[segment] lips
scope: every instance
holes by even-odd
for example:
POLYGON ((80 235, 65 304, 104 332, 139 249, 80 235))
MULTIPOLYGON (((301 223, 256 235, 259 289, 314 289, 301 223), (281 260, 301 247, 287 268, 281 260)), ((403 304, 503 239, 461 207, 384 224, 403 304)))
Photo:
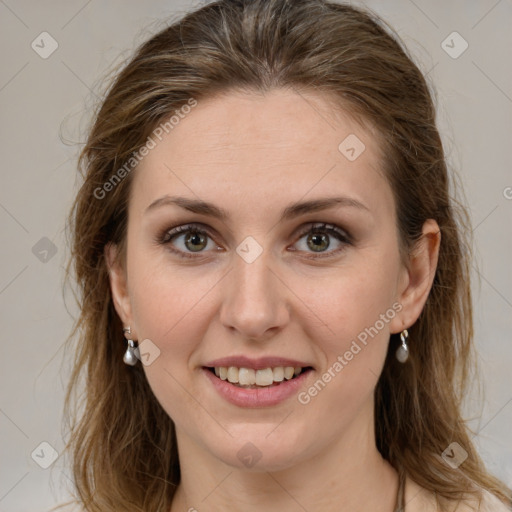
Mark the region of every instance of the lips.
POLYGON ((268 357, 256 359, 251 359, 243 356, 219 358, 209 362, 203 367, 203 373, 213 385, 220 395, 233 404, 242 407, 262 407, 276 405, 295 393, 314 368, 307 362, 277 357, 268 357))

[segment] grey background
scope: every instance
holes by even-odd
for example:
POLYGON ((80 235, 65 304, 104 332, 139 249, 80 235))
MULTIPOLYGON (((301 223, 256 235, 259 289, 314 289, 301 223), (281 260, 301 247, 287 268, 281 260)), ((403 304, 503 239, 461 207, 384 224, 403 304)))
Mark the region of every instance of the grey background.
MULTIPOLYGON (((0 37, 3 63, 0 68, 1 152, 0 223, 1 227, 0 308, 2 347, 0 362, 0 511, 41 511, 63 500, 69 471, 60 457, 46 470, 35 462, 49 462, 50 450, 39 443, 48 442, 59 454, 62 450, 61 413, 68 366, 63 359, 63 343, 70 330, 75 309, 69 293, 62 294, 63 270, 67 255, 63 229, 65 218, 79 183, 75 165, 99 81, 108 69, 128 55, 136 45, 164 26, 170 14, 174 19, 198 3, 156 0, 149 1, 49 0, 44 2, 0 0, 0 37), (59 43, 56 51, 44 60, 30 45, 45 30, 59 43)), ((473 272, 482 284, 475 287, 475 327, 485 401, 480 407, 476 388, 465 406, 479 451, 491 470, 512 486, 512 390, 510 372, 512 360, 512 267, 512 178, 511 171, 512 69, 510 62, 512 7, 511 0, 451 1, 388 0, 360 2, 383 16, 399 32, 418 63, 436 86, 440 128, 451 164, 459 170, 471 212, 477 252, 473 272), (457 59, 448 55, 440 44, 456 30, 470 45, 457 59)), ((461 40, 448 41, 454 51, 461 48, 461 40)))

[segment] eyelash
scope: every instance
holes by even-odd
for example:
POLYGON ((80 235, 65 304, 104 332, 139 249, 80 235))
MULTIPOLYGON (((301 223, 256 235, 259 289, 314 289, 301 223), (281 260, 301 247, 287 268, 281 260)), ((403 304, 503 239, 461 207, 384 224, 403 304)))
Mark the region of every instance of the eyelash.
MULTIPOLYGON (((162 245, 168 246, 171 251, 180 257, 187 258, 198 258, 192 253, 186 252, 173 248, 170 242, 179 235, 189 232, 207 236, 213 240, 213 237, 209 231, 203 228, 201 224, 192 223, 170 229, 166 229, 157 236, 156 242, 162 245)), ((309 223, 306 228, 297 234, 297 241, 301 239, 304 235, 311 233, 326 233, 332 235, 338 240, 346 245, 352 245, 352 240, 350 235, 345 231, 333 224, 323 223, 309 223)), ((305 258, 310 259, 328 258, 338 254, 346 249, 343 246, 338 249, 327 253, 318 253, 312 256, 304 256, 305 258)))

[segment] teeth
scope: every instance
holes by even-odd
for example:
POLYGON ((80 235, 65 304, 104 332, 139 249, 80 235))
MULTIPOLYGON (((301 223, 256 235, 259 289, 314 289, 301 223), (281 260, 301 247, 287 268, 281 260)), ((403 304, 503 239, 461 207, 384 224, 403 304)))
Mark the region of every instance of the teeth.
POLYGON ((268 386, 272 384, 273 382, 273 371, 270 367, 265 369, 260 369, 256 371, 256 384, 260 386, 268 386))
POLYGON ((274 383, 278 383, 284 380, 289 380, 301 373, 303 367, 280 367, 260 369, 256 370, 249 368, 239 368, 233 367, 215 367, 214 370, 216 376, 223 380, 227 380, 231 383, 245 387, 264 386, 270 386, 274 383))
POLYGON ((239 369, 235 367, 229 367, 227 371, 227 380, 232 383, 238 383, 239 381, 239 369))
POLYGON ((256 373, 254 369, 242 368, 240 368, 238 373, 239 373, 238 377, 240 385, 254 385, 256 382, 256 373))
POLYGON ((284 375, 285 379, 290 380, 294 375, 294 367, 285 367, 284 370, 284 375))
POLYGON ((276 382, 282 382, 284 379, 284 367, 277 367, 273 369, 273 380, 276 382))

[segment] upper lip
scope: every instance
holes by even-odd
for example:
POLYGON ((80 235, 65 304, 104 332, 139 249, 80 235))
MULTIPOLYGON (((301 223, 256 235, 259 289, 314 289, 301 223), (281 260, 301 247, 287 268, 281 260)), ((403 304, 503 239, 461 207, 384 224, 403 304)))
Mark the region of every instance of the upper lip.
POLYGON ((245 356, 231 356, 221 358, 208 362, 203 366, 208 367, 234 367, 243 368, 262 369, 280 367, 313 367, 310 364, 296 360, 274 356, 257 358, 249 358, 245 356))

